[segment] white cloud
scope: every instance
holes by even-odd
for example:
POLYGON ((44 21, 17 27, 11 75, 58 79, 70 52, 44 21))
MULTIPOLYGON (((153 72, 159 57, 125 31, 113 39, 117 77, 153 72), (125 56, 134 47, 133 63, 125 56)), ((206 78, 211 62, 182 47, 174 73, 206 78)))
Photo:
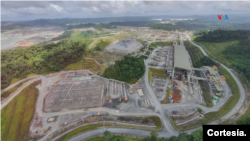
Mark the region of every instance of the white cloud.
POLYGON ((170 15, 181 15, 185 16, 190 15, 203 15, 223 13, 226 14, 235 14, 233 13, 242 14, 248 14, 250 10, 250 2, 236 2, 238 1, 230 2, 225 1, 223 2, 211 2, 182 1, 124 1, 117 1, 114 0, 110 1, 54 1, 56 2, 51 1, 27 2, 13 1, 7 2, 3 1, 1 7, 2 14, 2 19, 11 19, 16 20, 21 18, 18 17, 30 17, 41 18, 48 17, 46 18, 63 17, 74 17, 85 18, 92 17, 125 16, 132 16, 141 15, 145 16, 150 15, 161 15, 165 14, 170 15))
POLYGON ((63 8, 59 6, 54 4, 50 4, 50 6, 59 12, 62 12, 63 8))

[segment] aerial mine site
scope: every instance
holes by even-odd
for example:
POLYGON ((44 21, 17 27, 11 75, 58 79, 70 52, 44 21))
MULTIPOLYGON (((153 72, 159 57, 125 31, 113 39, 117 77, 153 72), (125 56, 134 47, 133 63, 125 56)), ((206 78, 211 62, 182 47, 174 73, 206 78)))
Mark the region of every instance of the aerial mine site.
MULTIPOLYGON (((228 130, 230 125, 243 131, 242 125, 249 125, 249 94, 250 90, 249 57, 250 18, 241 19, 232 15, 207 15, 208 9, 214 7, 205 1, 199 4, 208 7, 205 11, 201 9, 198 17, 192 11, 182 7, 183 1, 170 3, 160 2, 123 2, 97 1, 93 3, 83 1, 71 2, 67 1, 59 2, 13 2, 4 1, 1 6, 3 10, 1 26, 1 140, 6 141, 106 141, 181 141, 185 140, 194 141, 200 141, 210 139, 207 135, 207 125, 215 130, 218 125, 228 130), (165 13, 171 11, 175 15, 163 15, 159 12, 160 8, 165 13), (27 18, 30 8, 39 9, 27 18), (125 14, 115 14, 120 10, 125 10, 125 14), (182 8, 187 15, 181 16, 178 10, 183 12, 182 8), (26 8, 26 12, 17 12, 26 8), (122 6, 129 8, 127 12, 122 6), (128 15, 135 12, 134 16, 128 15), (170 9, 175 6, 176 10, 170 9), (79 16, 80 12, 85 14, 79 16)), ((200 3, 190 2, 190 7, 195 7, 200 3)), ((224 2, 232 6, 238 3, 224 2)), ((210 130, 208 136, 217 133, 210 130)), ((241 2, 242 5, 250 5, 245 3, 241 2)), ((220 2, 210 2, 216 4, 220 2)))

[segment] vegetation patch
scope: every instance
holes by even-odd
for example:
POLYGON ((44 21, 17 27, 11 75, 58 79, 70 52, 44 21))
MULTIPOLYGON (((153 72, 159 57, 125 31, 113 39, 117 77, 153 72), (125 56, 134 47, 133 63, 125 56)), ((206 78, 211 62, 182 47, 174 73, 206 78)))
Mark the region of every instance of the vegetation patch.
POLYGON ((169 86, 168 88, 167 86, 166 99, 166 100, 161 102, 161 104, 169 104, 170 90, 169 86))
POLYGON ((13 78, 10 83, 10 85, 11 85, 21 80, 21 78, 13 78))
POLYGON ((112 37, 118 40, 126 36, 131 35, 129 34, 122 34, 113 36, 112 37))
POLYGON ((4 98, 8 97, 8 96, 14 92, 25 83, 28 81, 30 81, 28 80, 30 79, 26 80, 22 82, 20 82, 20 83, 16 85, 11 88, 10 88, 6 91, 2 91, 1 94, 1 99, 4 98))
MULTIPOLYGON (((66 141, 70 138, 80 133, 85 132, 87 131, 96 129, 103 126, 103 124, 95 124, 93 125, 89 125, 78 128, 69 133, 65 135, 61 138, 62 141, 66 141)), ((105 124, 105 128, 107 126, 112 126, 112 124, 105 124)))
POLYGON ((99 51, 103 51, 107 46, 113 42, 113 39, 99 39, 99 41, 96 45, 92 50, 99 51))
POLYGON ((170 41, 168 42, 154 42, 149 45, 149 47, 154 48, 160 46, 172 46, 173 44, 174 43, 170 41))
POLYGON ((138 81, 143 75, 145 71, 145 68, 144 61, 141 59, 130 56, 124 56, 122 60, 115 61, 115 65, 112 65, 108 67, 105 71, 102 76, 106 78, 116 79, 117 80, 124 81, 130 83, 134 83, 138 81))
MULTIPOLYGON (((162 123, 159 117, 153 116, 150 116, 146 117, 135 117, 141 119, 143 118, 144 120, 147 119, 151 119, 156 123, 154 124, 158 127, 154 128, 142 127, 134 125, 115 125, 115 127, 126 128, 140 129, 157 131, 161 129, 162 127, 162 123)), ((103 124, 95 124, 93 125, 89 125, 81 127, 78 128, 67 134, 63 136, 61 140, 64 141, 65 141, 74 136, 80 133, 85 132, 90 130, 94 130, 100 127, 103 127, 103 124)), ((110 124, 105 124, 105 127, 111 127, 114 125, 110 124)))
POLYGON ((167 78, 167 75, 166 75, 164 70, 152 68, 149 68, 148 73, 148 77, 149 85, 151 81, 151 77, 154 76, 163 78, 167 78))
POLYGON ((10 50, 1 52, 1 58, 2 56, 1 63, 1 89, 6 88, 10 83, 13 78, 25 78, 29 74, 35 73, 38 74, 42 74, 59 71, 64 68, 70 64, 80 61, 80 60, 85 52, 85 48, 92 41, 87 39, 80 39, 78 40, 62 40, 57 43, 53 43, 38 45, 31 46, 30 48, 22 49, 10 50))
POLYGON ((97 64, 96 63, 94 60, 84 59, 85 60, 81 60, 75 63, 69 65, 62 70, 76 70, 83 69, 87 69, 93 72, 100 72, 102 68, 103 69, 105 70, 105 67, 104 66, 100 66, 97 64))
POLYGON ((201 80, 199 80, 200 85, 203 93, 204 99, 206 103, 206 107, 213 107, 212 98, 211 93, 210 95, 210 90, 208 85, 207 82, 205 82, 201 80))
POLYGON ((20 141, 24 140, 28 140, 28 134, 30 122, 32 118, 35 111, 35 106, 36 100, 38 96, 38 91, 36 88, 37 85, 41 83, 41 81, 36 81, 22 90, 13 100, 1 110, 1 139, 7 141, 19 140, 20 141))

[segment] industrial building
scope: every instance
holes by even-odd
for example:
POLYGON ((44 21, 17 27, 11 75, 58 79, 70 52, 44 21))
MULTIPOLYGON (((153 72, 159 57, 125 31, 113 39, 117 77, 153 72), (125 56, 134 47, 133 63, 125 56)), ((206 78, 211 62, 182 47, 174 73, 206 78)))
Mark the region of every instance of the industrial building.
POLYGON ((188 53, 185 47, 186 46, 179 45, 175 45, 174 48, 174 67, 172 75, 174 77, 172 78, 177 77, 181 78, 181 80, 186 80, 184 81, 190 82, 191 71, 192 71, 191 63, 190 63, 191 61, 189 57, 188 53))

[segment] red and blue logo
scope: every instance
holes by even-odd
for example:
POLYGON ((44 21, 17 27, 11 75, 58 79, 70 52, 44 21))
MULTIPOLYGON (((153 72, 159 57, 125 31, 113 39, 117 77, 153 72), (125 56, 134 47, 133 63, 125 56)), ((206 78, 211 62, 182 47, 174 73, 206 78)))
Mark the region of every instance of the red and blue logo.
POLYGON ((221 20, 221 19, 226 20, 228 20, 229 19, 227 15, 223 16, 225 15, 218 15, 218 19, 221 20))

